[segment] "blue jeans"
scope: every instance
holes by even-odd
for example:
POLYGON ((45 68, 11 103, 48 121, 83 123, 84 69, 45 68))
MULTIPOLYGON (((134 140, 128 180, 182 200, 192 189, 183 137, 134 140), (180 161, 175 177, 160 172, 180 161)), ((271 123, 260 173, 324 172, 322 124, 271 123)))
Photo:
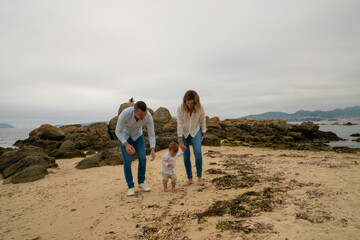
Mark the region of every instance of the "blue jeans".
MULTIPOLYGON (((135 150, 137 155, 139 164, 138 167, 138 182, 139 184, 144 183, 145 179, 146 165, 146 155, 144 139, 144 135, 141 135, 135 142, 130 136, 127 141, 127 142, 134 147, 135 150)), ((134 187, 134 185, 131 167, 132 161, 132 155, 129 154, 126 150, 125 146, 119 140, 120 144, 123 158, 124 166, 124 173, 127 184, 129 189, 134 187)))
POLYGON ((193 138, 190 134, 186 139, 184 136, 182 136, 184 145, 185 145, 187 149, 185 151, 183 155, 185 167, 188 179, 192 179, 193 178, 192 173, 190 157, 190 152, 189 145, 191 140, 191 142, 193 147, 193 151, 195 156, 195 163, 196 167, 197 177, 202 177, 202 159, 201 144, 202 132, 201 128, 193 138))

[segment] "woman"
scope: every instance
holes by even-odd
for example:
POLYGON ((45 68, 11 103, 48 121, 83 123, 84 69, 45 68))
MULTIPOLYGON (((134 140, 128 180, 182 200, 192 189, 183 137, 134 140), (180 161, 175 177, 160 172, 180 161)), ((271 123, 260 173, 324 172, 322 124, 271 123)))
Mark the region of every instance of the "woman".
POLYGON ((183 101, 177 112, 177 127, 179 140, 179 144, 181 149, 184 153, 184 163, 188 179, 184 186, 188 186, 193 184, 193 179, 191 166, 189 145, 192 144, 195 157, 195 161, 196 169, 198 180, 198 184, 203 185, 205 184, 202 178, 202 160, 201 143, 205 135, 206 129, 206 119, 204 109, 200 103, 200 99, 197 93, 192 90, 188 90, 183 97, 183 101))

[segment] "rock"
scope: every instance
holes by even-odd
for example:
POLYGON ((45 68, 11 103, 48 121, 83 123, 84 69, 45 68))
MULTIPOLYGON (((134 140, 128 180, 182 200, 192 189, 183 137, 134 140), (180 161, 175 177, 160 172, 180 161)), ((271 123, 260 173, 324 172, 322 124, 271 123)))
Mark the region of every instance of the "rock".
POLYGON ((177 124, 175 119, 171 119, 169 122, 163 125, 162 130, 165 132, 173 132, 177 133, 177 124))
POLYGON ((117 138, 115 132, 116 127, 118 119, 118 116, 116 116, 109 121, 109 125, 108 128, 109 126, 110 135, 111 139, 116 140, 117 140, 117 138))
POLYGON ((319 126, 318 125, 313 123, 314 122, 304 122, 299 125, 299 130, 301 130, 303 132, 307 133, 311 132, 315 132, 319 130, 319 126))
POLYGON ((13 150, 13 148, 4 148, 0 147, 0 156, 4 154, 6 152, 13 150))
POLYGON ((216 117, 208 118, 207 116, 207 123, 219 123, 220 121, 219 117, 215 116, 216 117))
POLYGON ((360 137, 360 133, 356 133, 354 134, 349 135, 352 137, 360 137))
POLYGON ((42 138, 40 139, 55 140, 60 140, 64 138, 65 136, 65 134, 58 128, 49 124, 44 124, 39 127, 40 128, 34 129, 31 133, 30 131, 29 138, 32 139, 37 139, 42 138))
POLYGON ((118 115, 120 115, 123 110, 129 107, 131 107, 135 105, 136 104, 132 102, 129 102, 121 104, 118 111, 118 115))
POLYGON ((352 141, 360 142, 360 137, 355 140, 352 141))
POLYGON ((272 127, 276 128, 276 129, 281 131, 284 132, 288 131, 288 125, 286 121, 282 120, 274 120, 270 122, 269 123, 270 127, 272 127))
POLYGON ((28 167, 17 173, 12 177, 9 179, 4 181, 5 185, 7 183, 12 183, 16 184, 20 183, 31 182, 44 178, 48 173, 47 168, 42 165, 35 165, 28 167))
POLYGON ((65 141, 61 144, 61 145, 59 149, 61 151, 72 151, 79 148, 80 146, 80 145, 76 143, 71 140, 67 140, 65 141))
POLYGON ((91 155, 95 155, 96 153, 96 151, 92 150, 86 152, 86 156, 91 155))
POLYGON ((219 117, 208 118, 207 116, 207 120, 206 124, 207 128, 213 128, 222 129, 220 124, 220 120, 219 117))
POLYGON ((109 142, 111 142, 112 141, 107 123, 105 122, 101 122, 97 123, 91 124, 90 125, 79 128, 74 132, 70 133, 66 135, 66 140, 70 140, 74 142, 79 145, 78 149, 91 150, 89 149, 96 150, 103 150, 109 147, 109 142))
POLYGON ((219 138, 216 136, 210 133, 205 133, 205 136, 202 143, 205 146, 220 146, 220 138, 219 138))
POLYGON ((57 165, 54 158, 48 156, 41 148, 33 146, 26 146, 19 149, 15 149, 7 152, 3 154, 0 158, 0 171, 4 178, 8 178, 14 175, 31 166, 37 165, 41 165, 45 167, 45 169, 49 167, 57 167, 57 165))
POLYGON ((60 127, 60 129, 65 135, 70 133, 74 133, 74 132, 78 131, 78 129, 82 127, 81 124, 73 124, 69 125, 65 125, 60 127))
MULTIPOLYGON (((165 132, 156 136, 156 145, 160 148, 158 148, 159 150, 163 149, 167 149, 168 148, 170 143, 173 142, 177 142, 178 140, 177 134, 174 132, 165 132)), ((148 141, 148 137, 146 137, 146 150, 148 155, 150 151, 150 147, 148 141)))
POLYGON ((153 118, 154 122, 166 123, 170 121, 171 119, 172 118, 170 113, 169 110, 163 107, 161 107, 157 109, 153 115, 153 118))
POLYGON ((289 132, 286 134, 296 140, 304 139, 302 138, 304 137, 303 134, 301 132, 289 132))
POLYGON ((118 147, 114 148, 108 149, 97 154, 93 156, 89 157, 86 158, 77 163, 76 167, 75 168, 79 169, 83 169, 95 167, 99 167, 107 165, 118 165, 123 164, 123 160, 122 156, 121 149, 120 147, 118 147))
POLYGON ((71 150, 62 150, 58 149, 60 150, 54 150, 53 152, 49 153, 49 156, 53 157, 57 159, 68 159, 82 157, 86 157, 86 154, 80 150, 75 149, 71 150))

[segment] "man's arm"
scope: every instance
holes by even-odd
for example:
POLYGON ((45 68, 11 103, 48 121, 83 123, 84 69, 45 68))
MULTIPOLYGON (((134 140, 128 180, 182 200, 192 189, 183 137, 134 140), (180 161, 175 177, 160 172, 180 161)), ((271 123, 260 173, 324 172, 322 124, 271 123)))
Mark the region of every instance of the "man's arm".
POLYGON ((126 111, 124 111, 119 115, 115 131, 115 133, 117 137, 125 147, 127 151, 130 155, 133 155, 135 153, 135 149, 128 143, 124 133, 123 131, 125 127, 125 123, 128 116, 127 117, 126 111))
POLYGON ((152 158, 151 160, 152 162, 155 158, 155 149, 156 141, 154 128, 154 124, 153 119, 150 113, 148 111, 148 116, 146 120, 147 132, 148 132, 149 140, 150 144, 151 152, 150 154, 152 158))

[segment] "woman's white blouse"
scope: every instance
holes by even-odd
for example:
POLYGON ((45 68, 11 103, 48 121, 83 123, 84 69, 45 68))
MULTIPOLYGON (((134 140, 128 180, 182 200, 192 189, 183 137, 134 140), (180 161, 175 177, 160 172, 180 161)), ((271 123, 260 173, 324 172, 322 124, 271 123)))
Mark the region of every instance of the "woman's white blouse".
POLYGON ((184 136, 186 139, 190 134, 193 138, 199 130, 201 128, 202 132, 206 132, 206 118, 204 109, 201 105, 201 108, 199 112, 193 112, 190 116, 190 113, 184 111, 184 110, 181 104, 179 108, 178 106, 177 115, 177 129, 178 135, 179 137, 184 136))

